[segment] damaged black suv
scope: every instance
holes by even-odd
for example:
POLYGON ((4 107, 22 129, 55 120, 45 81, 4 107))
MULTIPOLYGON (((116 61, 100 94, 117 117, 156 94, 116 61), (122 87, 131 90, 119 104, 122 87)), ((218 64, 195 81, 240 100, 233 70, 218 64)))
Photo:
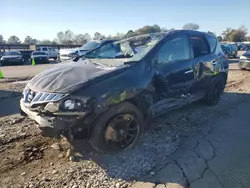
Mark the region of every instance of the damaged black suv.
POLYGON ((111 43, 88 53, 85 57, 79 58, 74 61, 58 65, 34 77, 27 85, 23 93, 23 97, 20 102, 22 114, 25 114, 36 121, 43 134, 51 136, 64 135, 70 139, 74 139, 75 135, 87 133, 92 146, 99 152, 110 153, 131 147, 138 139, 143 131, 148 119, 155 117, 164 113, 200 99, 211 106, 218 103, 224 90, 228 74, 228 61, 223 52, 219 43, 214 36, 198 31, 177 30, 166 33, 158 33, 136 36, 111 43))

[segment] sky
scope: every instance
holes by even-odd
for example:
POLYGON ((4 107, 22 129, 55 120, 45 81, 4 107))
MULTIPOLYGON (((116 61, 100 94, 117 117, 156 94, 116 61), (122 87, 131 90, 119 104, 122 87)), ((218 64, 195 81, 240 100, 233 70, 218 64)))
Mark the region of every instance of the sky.
POLYGON ((17 35, 22 41, 28 35, 39 40, 46 39, 54 39, 59 31, 63 31, 70 30, 77 34, 83 33, 88 33, 92 36, 97 31, 105 35, 114 35, 118 32, 126 33, 130 29, 135 30, 143 26, 157 24, 168 29, 172 28, 181 29, 184 24, 189 23, 197 23, 202 31, 211 31, 219 35, 228 27, 237 28, 243 25, 250 31, 250 13, 249 9, 250 5, 250 0, 159 0, 0 0, 0 32, 6 41, 12 35, 17 35))

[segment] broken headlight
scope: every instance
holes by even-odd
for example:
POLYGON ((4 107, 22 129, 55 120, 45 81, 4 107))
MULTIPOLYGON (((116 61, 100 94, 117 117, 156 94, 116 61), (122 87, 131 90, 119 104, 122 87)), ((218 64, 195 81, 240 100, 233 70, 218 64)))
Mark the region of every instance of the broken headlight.
POLYGON ((84 111, 85 105, 84 101, 77 99, 68 99, 64 101, 63 101, 61 105, 61 108, 66 111, 84 111))

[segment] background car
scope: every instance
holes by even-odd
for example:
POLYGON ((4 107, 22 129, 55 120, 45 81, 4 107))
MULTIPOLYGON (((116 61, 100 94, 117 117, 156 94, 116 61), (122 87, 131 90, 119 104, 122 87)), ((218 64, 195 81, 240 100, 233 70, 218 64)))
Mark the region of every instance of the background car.
POLYGON ((239 69, 243 70, 247 69, 250 69, 250 50, 248 50, 248 51, 241 55, 239 59, 239 64, 238 62, 239 69))
POLYGON ((53 58, 55 61, 57 58, 59 53, 58 50, 55 49, 51 47, 40 47, 36 50, 39 51, 41 51, 46 53, 48 57, 49 58, 53 58))
POLYGON ((23 58, 25 62, 29 61, 31 57, 31 53, 34 51, 30 50, 20 50, 19 52, 21 53, 23 58))
POLYGON ((221 45, 229 49, 230 51, 228 53, 228 57, 231 57, 236 58, 237 56, 238 50, 236 45, 234 44, 223 44, 221 45))
POLYGON ((31 60, 34 59, 35 61, 35 63, 49 63, 49 61, 48 57, 46 53, 41 51, 36 51, 32 52, 31 56, 31 60))
POLYGON ((84 56, 86 53, 96 49, 102 46, 113 42, 118 40, 112 39, 103 39, 101 40, 93 40, 89 42, 88 42, 81 47, 80 48, 66 49, 61 49, 59 52, 58 61, 70 60, 79 57, 84 56))
POLYGON ((24 64, 24 60, 22 54, 18 51, 7 51, 6 53, 5 51, 1 58, 1 62, 2 66, 9 65, 22 65, 24 64))
POLYGON ((230 56, 231 51, 230 48, 224 45, 221 45, 222 50, 227 57, 231 57, 230 56))

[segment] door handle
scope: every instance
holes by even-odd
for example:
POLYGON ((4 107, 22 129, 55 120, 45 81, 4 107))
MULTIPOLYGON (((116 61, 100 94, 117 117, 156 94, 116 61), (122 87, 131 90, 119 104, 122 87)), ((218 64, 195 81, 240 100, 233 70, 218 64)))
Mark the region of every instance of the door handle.
POLYGON ((193 71, 193 70, 189 70, 184 73, 187 74, 194 72, 193 71))

